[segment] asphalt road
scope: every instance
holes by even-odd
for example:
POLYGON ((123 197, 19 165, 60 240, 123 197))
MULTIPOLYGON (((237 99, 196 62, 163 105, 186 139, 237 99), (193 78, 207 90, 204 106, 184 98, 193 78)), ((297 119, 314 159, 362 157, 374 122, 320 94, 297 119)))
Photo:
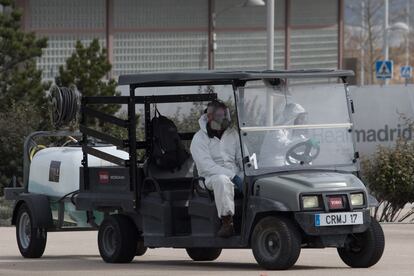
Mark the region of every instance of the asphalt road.
POLYGON ((224 250, 219 259, 213 262, 199 263, 191 261, 184 250, 178 249, 150 249, 143 257, 136 257, 131 264, 106 264, 100 258, 96 243, 97 232, 49 233, 47 246, 44 256, 40 259, 24 259, 20 256, 15 239, 15 228, 0 228, 0 275, 69 275, 73 276, 88 275, 181 275, 255 275, 259 276, 282 275, 371 275, 414 275, 414 225, 389 224, 383 226, 386 236, 386 247, 382 260, 375 266, 368 269, 351 269, 344 265, 339 258, 335 249, 313 249, 303 250, 299 259, 295 266, 287 271, 264 271, 256 263, 250 250, 224 250))

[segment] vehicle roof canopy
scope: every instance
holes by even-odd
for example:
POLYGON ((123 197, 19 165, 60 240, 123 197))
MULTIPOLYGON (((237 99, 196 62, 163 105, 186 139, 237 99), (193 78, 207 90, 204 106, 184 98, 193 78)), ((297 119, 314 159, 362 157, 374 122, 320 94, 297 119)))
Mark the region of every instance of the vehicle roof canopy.
POLYGON ((349 70, 312 69, 310 70, 289 70, 245 71, 203 71, 181 72, 151 72, 123 75, 119 76, 118 85, 129 85, 146 87, 151 86, 170 86, 193 85, 208 85, 231 84, 238 81, 247 81, 263 79, 292 78, 344 78, 354 76, 354 72, 349 70))

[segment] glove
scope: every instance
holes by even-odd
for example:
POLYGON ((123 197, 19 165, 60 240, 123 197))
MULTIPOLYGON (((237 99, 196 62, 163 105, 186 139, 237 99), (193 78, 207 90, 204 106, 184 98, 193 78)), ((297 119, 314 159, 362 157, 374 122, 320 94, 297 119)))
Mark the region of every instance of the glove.
POLYGON ((316 139, 312 138, 311 137, 308 141, 313 147, 318 148, 320 147, 320 141, 316 139))

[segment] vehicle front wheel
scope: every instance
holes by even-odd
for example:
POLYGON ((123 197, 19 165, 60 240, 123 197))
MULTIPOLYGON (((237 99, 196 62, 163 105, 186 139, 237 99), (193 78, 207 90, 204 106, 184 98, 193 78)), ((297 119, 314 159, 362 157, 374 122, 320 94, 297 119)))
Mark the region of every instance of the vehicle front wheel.
POLYGON ((295 264, 300 254, 301 248, 301 237, 299 232, 295 225, 287 218, 270 216, 262 219, 257 223, 253 231, 252 236, 251 243, 253 254, 258 264, 265 269, 274 270, 283 270, 288 269, 295 264))
POLYGON ((43 254, 46 246, 47 238, 47 233, 46 229, 33 227, 33 217, 32 213, 26 204, 22 204, 18 211, 16 223, 16 237, 18 245, 19 250, 22 256, 26 258, 40 258, 43 254))
POLYGON ((351 267, 356 268, 366 268, 370 267, 374 265, 379 261, 382 256, 384 250, 385 242, 384 234, 382 229, 380 225, 375 218, 371 218, 371 223, 369 227, 365 232, 349 235, 344 248, 338 248, 337 250, 340 257, 344 263, 351 267))
POLYGON ((117 214, 108 217, 103 221, 99 228, 98 235, 98 245, 100 254, 103 260, 108 263, 127 263, 131 262, 137 253, 138 233, 135 225, 132 220, 126 216, 117 214))
POLYGON ((220 248, 187 248, 186 251, 190 258, 195 261, 211 261, 215 260, 220 256, 222 249, 220 248))

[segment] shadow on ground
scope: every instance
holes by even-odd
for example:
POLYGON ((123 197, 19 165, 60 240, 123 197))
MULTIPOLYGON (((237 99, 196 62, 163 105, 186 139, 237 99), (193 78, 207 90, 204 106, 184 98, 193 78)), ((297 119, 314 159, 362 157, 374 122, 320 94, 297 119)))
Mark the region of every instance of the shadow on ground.
MULTIPOLYGON (((99 256, 93 255, 63 255, 61 256, 46 256, 39 259, 25 259, 13 256, 1 257, 0 261, 1 265, 1 269, 9 269, 25 271, 42 271, 46 272, 61 271, 91 271, 114 270, 120 271, 124 269, 130 270, 136 267, 141 272, 144 270, 150 271, 159 270, 179 270, 199 272, 206 271, 260 271, 264 270, 254 263, 220 262, 220 260, 212 262, 195 262, 188 260, 139 260, 137 257, 132 263, 126 264, 108 264, 103 262, 99 256)), ((334 267, 296 265, 289 270, 306 270, 331 269, 334 267)), ((333 269, 349 269, 345 267, 336 267, 333 269)))

